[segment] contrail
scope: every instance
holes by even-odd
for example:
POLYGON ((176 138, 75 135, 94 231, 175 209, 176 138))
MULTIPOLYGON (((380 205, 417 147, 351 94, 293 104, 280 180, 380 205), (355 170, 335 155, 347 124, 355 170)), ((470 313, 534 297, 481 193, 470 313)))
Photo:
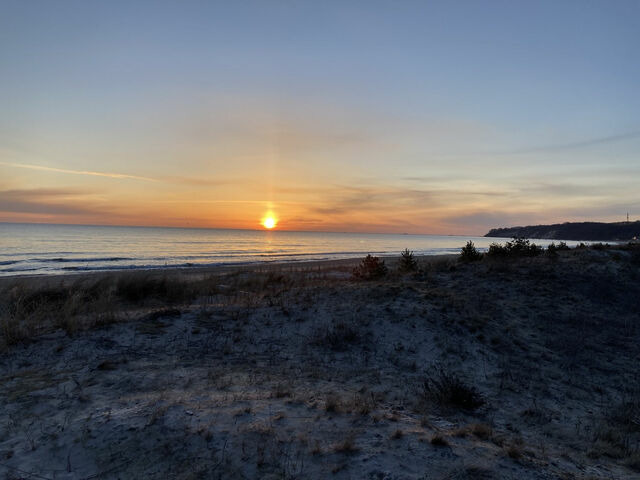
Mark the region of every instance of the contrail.
POLYGON ((103 177, 125 179, 129 179, 156 182, 159 180, 153 178, 140 176, 116 173, 91 171, 66 169, 37 165, 6 162, 0 161, 0 165, 4 166, 27 169, 45 171, 78 175, 83 175, 103 177))

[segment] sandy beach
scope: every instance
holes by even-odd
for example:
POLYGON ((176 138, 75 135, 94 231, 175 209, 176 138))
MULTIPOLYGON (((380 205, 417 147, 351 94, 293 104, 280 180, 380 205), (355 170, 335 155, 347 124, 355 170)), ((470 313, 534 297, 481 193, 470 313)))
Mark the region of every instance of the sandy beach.
POLYGON ((395 259, 387 259, 388 275, 369 282, 352 278, 355 260, 237 267, 2 279, 0 289, 3 301, 0 364, 0 477, 10 479, 168 478, 505 479, 628 479, 640 475, 640 326, 640 263, 637 249, 566 250, 552 257, 489 259, 464 264, 455 256, 419 258, 417 272, 399 273, 395 259))

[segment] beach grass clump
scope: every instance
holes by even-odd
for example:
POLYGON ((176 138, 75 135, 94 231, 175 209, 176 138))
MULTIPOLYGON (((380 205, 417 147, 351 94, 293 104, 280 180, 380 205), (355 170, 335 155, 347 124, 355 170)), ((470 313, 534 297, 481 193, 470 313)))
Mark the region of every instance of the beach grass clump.
POLYGON ((329 348, 335 351, 346 351, 352 345, 360 341, 361 335, 358 329, 353 323, 342 320, 334 320, 328 326, 324 326, 318 329, 312 337, 312 344, 329 348))
POLYGON ((611 420, 630 432, 640 432, 640 392, 638 392, 633 396, 626 399, 614 407, 610 415, 611 420))
POLYGON ((128 302, 138 304, 154 298, 162 300, 169 303, 176 303, 193 297, 193 293, 186 283, 176 279, 170 279, 166 277, 146 276, 133 274, 126 276, 121 276, 117 281, 115 291, 116 296, 128 302))
POLYGON ((436 434, 431 437, 430 443, 435 446, 438 447, 444 447, 449 446, 449 443, 445 437, 441 434, 436 433, 436 434))
POLYGON ((0 343, 5 347, 17 344, 26 340, 40 332, 41 326, 49 320, 55 320, 63 315, 67 315, 69 311, 68 305, 70 297, 70 290, 60 287, 53 287, 36 290, 26 287, 22 282, 2 292, 3 299, 0 311, 0 343))
POLYGON ((350 432, 344 439, 333 447, 333 451, 337 453, 350 454, 356 453, 360 450, 356 443, 355 436, 355 432, 350 432))
POLYGON ((422 396, 424 400, 432 402, 442 407, 454 408, 472 411, 477 409, 485 403, 484 398, 476 388, 467 384, 457 375, 447 371, 441 366, 436 368, 434 372, 430 374, 423 380, 422 387, 422 396))
POLYGON ((482 257, 482 255, 477 249, 472 241, 468 241, 464 247, 462 247, 460 255, 460 261, 465 262, 472 262, 480 260, 482 257))
POLYGON ((0 314, 0 351, 1 351, 12 345, 14 345, 28 338, 28 333, 23 324, 14 316, 10 314, 4 309, 0 314))
POLYGON ((401 253, 398 265, 398 267, 401 272, 415 272, 418 268, 418 264, 415 258, 413 251, 406 249, 401 253))
POLYGON ((388 269, 384 261, 377 257, 368 254, 365 258, 362 259, 361 263, 354 268, 352 274, 354 278, 364 280, 375 280, 383 277, 388 273, 388 269))

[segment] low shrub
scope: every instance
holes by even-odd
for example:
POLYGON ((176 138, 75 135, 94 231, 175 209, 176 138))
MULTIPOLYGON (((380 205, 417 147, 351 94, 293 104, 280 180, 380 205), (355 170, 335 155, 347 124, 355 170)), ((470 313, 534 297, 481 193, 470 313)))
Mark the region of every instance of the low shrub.
POLYGON ((497 243, 493 243, 491 244, 487 253, 491 257, 531 257, 539 255, 545 250, 542 247, 525 238, 519 237, 515 237, 510 241, 509 241, 503 246, 497 243))
POLYGON ((399 270, 403 272, 412 272, 417 270, 418 266, 417 262, 412 251, 405 249, 401 254, 398 266, 399 270))
POLYGON ((166 277, 144 276, 133 274, 118 278, 115 290, 115 295, 131 303, 139 303, 153 298, 157 298, 170 303, 174 303, 186 300, 192 296, 186 284, 176 279, 170 279, 166 277))
POLYGON ((457 408, 467 410, 475 410, 485 403, 483 397, 475 387, 467 385, 461 378, 454 374, 446 371, 442 367, 438 367, 434 373, 427 376, 422 383, 422 393, 424 400, 433 402, 440 406, 457 408))
POLYGON ((431 438, 430 443, 433 445, 439 447, 444 447, 449 445, 449 443, 445 437, 440 434, 436 434, 431 438))
POLYGON ((460 255, 460 260, 464 262, 471 262, 480 260, 482 258, 482 254, 478 251, 472 241, 468 241, 464 247, 462 247, 460 255))
POLYGON ((371 280, 380 278, 386 275, 388 271, 384 261, 369 254, 361 261, 361 263, 355 267, 352 273, 354 278, 365 280, 371 280))
POLYGON ((535 256, 541 254, 543 251, 542 247, 530 242, 528 239, 520 237, 514 237, 513 240, 506 243, 506 247, 510 255, 517 256, 535 256))
POLYGON ((487 254, 488 256, 493 257, 502 257, 507 256, 509 252, 508 251, 505 247, 500 244, 494 242, 494 243, 490 244, 487 254))

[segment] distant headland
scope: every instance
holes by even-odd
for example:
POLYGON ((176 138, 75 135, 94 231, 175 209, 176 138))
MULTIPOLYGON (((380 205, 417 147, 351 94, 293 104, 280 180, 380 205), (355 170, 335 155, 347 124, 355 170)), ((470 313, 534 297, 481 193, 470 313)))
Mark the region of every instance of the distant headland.
POLYGON ((612 223, 590 222, 569 222, 560 224, 495 228, 490 230, 484 237, 519 237, 543 239, 548 239, 598 241, 627 241, 636 238, 640 238, 640 221, 632 222, 618 222, 612 223))

